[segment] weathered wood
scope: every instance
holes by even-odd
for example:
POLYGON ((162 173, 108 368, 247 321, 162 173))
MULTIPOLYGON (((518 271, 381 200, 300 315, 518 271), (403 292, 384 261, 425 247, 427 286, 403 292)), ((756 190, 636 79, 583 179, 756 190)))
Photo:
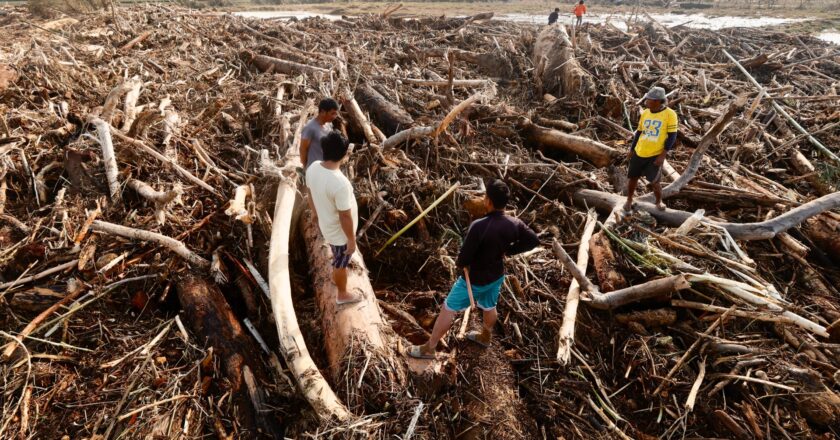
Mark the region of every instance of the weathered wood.
MULTIPOLYGON (((567 365, 571 357, 571 349, 574 343, 576 318, 578 305, 580 300, 580 285, 577 280, 573 280, 569 287, 563 314, 563 319, 559 333, 557 357, 558 361, 564 365, 567 365)), ((597 216, 593 209, 588 212, 583 234, 582 233, 578 250, 576 265, 581 272, 585 274, 588 265, 589 255, 589 249, 593 232, 597 222, 597 216)))
POLYGON ((545 26, 539 34, 535 43, 532 56, 533 65, 538 66, 535 76, 539 77, 543 92, 576 98, 590 98, 595 96, 596 92, 594 81, 590 74, 581 67, 575 56, 570 38, 563 26, 545 26))
POLYGON ((527 140, 539 147, 558 150, 576 155, 590 162, 597 167, 602 168, 607 166, 622 154, 613 148, 599 142, 581 136, 573 135, 560 131, 539 126, 522 117, 517 123, 517 127, 527 140))
POLYGON ((328 74, 329 70, 323 68, 297 62, 284 60, 269 56, 255 54, 249 51, 243 51, 241 55, 245 60, 249 62, 262 72, 274 72, 288 74, 297 74, 301 73, 314 74, 328 74))
MULTIPOLYGON (((777 234, 799 225, 806 220, 819 214, 840 207, 840 192, 835 192, 801 205, 789 211, 774 218, 760 222, 746 223, 737 223, 706 220, 706 222, 725 228, 733 238, 744 240, 756 240, 771 239, 777 234)), ((625 197, 619 195, 593 190, 584 189, 574 193, 574 200, 586 206, 593 207, 610 213, 614 207, 624 202, 625 197)), ((659 221, 672 226, 678 226, 690 217, 692 213, 668 208, 659 211, 654 204, 643 202, 635 203, 635 208, 649 213, 659 221)))
POLYGON ((414 123, 413 119, 404 109, 389 101, 381 94, 371 86, 367 84, 361 84, 355 89, 354 96, 361 107, 368 110, 376 122, 378 127, 388 136, 393 135, 399 131, 411 127, 414 123))
POLYGON ((623 289, 604 294, 594 294, 589 301, 586 297, 582 298, 589 305, 594 308, 603 310, 614 309, 621 306, 642 300, 655 298, 659 297, 668 298, 676 291, 686 289, 691 286, 683 275, 678 275, 657 279, 623 289))
POLYGON ((361 302, 339 306, 336 302, 337 288, 332 280, 332 253, 307 211, 301 218, 303 238, 306 243, 311 277, 319 307, 329 368, 338 384, 348 382, 355 384, 349 389, 343 387, 343 400, 352 408, 363 404, 375 408, 381 408, 391 394, 405 387, 407 375, 399 354, 395 352, 395 339, 389 324, 384 320, 368 276, 368 272, 360 251, 354 253, 347 271, 347 290, 361 297, 361 302), (367 372, 361 368, 367 364, 367 372))
POLYGON ((590 250, 596 275, 599 282, 599 287, 602 292, 609 292, 627 287, 627 282, 624 277, 616 268, 617 263, 616 258, 608 238, 603 231, 592 236, 590 243, 590 250))

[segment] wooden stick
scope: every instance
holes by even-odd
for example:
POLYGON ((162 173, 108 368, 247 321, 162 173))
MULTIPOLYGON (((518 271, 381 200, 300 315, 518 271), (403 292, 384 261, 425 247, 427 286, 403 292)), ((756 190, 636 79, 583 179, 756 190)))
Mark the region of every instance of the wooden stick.
POLYGON ((110 125, 100 118, 95 118, 90 121, 96 128, 99 141, 102 151, 106 177, 108 184, 110 197, 113 202, 117 202, 120 198, 120 186, 117 179, 118 171, 114 149, 112 138, 110 130, 110 125))
MULTIPOLYGON (((571 349, 574 344, 576 316, 580 297, 580 283, 574 278, 568 289, 565 306, 563 314, 563 320, 559 332, 558 343, 557 360, 563 365, 568 365, 571 357, 571 349)), ((587 214, 585 226, 581 237, 577 255, 577 266, 581 273, 585 273, 588 265, 589 257, 589 247, 590 239, 597 223, 597 216, 594 210, 590 210, 587 214)))
POLYGON ((717 327, 721 325, 731 312, 735 310, 736 306, 734 305, 723 314, 702 334, 697 338, 694 342, 683 354, 677 363, 672 367, 652 394, 654 396, 658 396, 666 384, 679 370, 705 338, 713 332, 717 327))
MULTIPOLYGON (((60 308, 76 299, 84 290, 85 286, 81 283, 70 283, 71 291, 63 298, 39 314, 20 331, 18 335, 21 340, 31 334, 39 325, 42 322, 60 308)), ((2 360, 7 360, 11 357, 17 347, 17 342, 13 340, 6 347, 2 354, 2 360)))
POLYGON ((205 269, 210 267, 210 262, 199 256, 187 248, 187 246, 182 242, 173 238, 157 233, 128 227, 106 222, 99 220, 95 220, 92 225, 92 230, 143 241, 150 241, 166 247, 190 263, 199 267, 205 269))
POLYGON ((697 395, 699 391, 701 385, 705 376, 706 364, 706 360, 704 356, 700 363, 700 369, 697 378, 693 384, 688 397, 685 404, 685 408, 687 413, 691 412, 693 410, 697 395))
POLYGON ((553 241, 553 252, 563 265, 572 275, 582 288, 584 292, 595 293, 599 292, 598 288, 590 281, 586 277, 571 258, 559 242, 555 238, 553 241))
MULTIPOLYGON (((792 324, 795 322, 787 317, 769 312, 750 311, 735 309, 729 315, 760 321, 785 323, 786 324, 792 324)), ((717 306, 691 301, 676 299, 671 299, 671 306, 700 310, 713 313, 723 313, 729 310, 725 307, 717 306)))
POLYGON ((166 165, 170 166, 174 170, 190 181, 210 192, 214 194, 218 194, 215 188, 197 177, 182 167, 174 160, 165 156, 143 142, 132 138, 120 132, 119 130, 113 129, 112 131, 115 136, 122 141, 126 142, 150 155, 166 165))
POLYGON ((456 182, 442 195, 408 224, 387 240, 385 244, 374 254, 379 255, 382 251, 395 241, 405 232, 409 229, 421 219, 425 217, 430 212, 442 202, 457 189, 460 183, 456 182))
POLYGON ((75 259, 70 261, 46 270, 40 273, 8 282, 0 284, 0 289, 9 289, 15 286, 23 284, 46 277, 51 275, 73 267, 77 265, 79 260, 75 259))

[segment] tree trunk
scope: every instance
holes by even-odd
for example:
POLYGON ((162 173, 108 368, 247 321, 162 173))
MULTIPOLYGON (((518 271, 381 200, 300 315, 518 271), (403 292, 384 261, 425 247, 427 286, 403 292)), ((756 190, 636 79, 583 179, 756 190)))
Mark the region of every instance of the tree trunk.
POLYGON ((395 352, 395 339, 393 331, 383 318, 368 276, 368 271, 360 252, 355 253, 347 270, 347 290, 362 296, 363 300, 358 303, 340 306, 336 304, 337 289, 332 279, 332 252, 307 212, 301 217, 303 236, 306 244, 312 281, 319 306, 327 356, 330 370, 344 400, 350 408, 357 408, 363 404, 373 411, 381 410, 391 394, 399 392, 406 387, 406 372, 400 355, 395 352))
POLYGON ((840 223, 826 215, 822 215, 809 219, 805 224, 804 231, 815 244, 834 261, 840 264, 840 223))
POLYGON ((658 279, 623 289, 604 294, 595 294, 591 296, 591 300, 586 303, 594 308, 603 310, 612 309, 628 304, 639 301, 659 297, 669 297, 676 291, 685 289, 691 286, 682 274, 658 279))
POLYGON ((528 141, 542 148, 553 149, 576 155, 590 162, 597 167, 602 168, 607 166, 621 154, 611 147, 590 139, 539 126, 524 118, 518 122, 517 127, 528 141))
POLYGON ((368 110, 377 122, 377 126, 381 128, 386 135, 390 136, 401 130, 411 127, 414 122, 413 118, 404 110, 400 107, 389 101, 372 87, 366 84, 360 84, 356 89, 354 95, 360 106, 368 110))
POLYGON ((306 64, 299 63, 292 61, 288 61, 264 55, 258 55, 244 50, 242 57, 263 72, 272 72, 288 74, 297 74, 301 73, 314 74, 327 74, 329 70, 306 64))
POLYGON ((177 283, 177 294, 185 316, 185 323, 202 345, 213 348, 222 361, 222 368, 229 382, 231 391, 245 430, 250 431, 249 437, 256 437, 258 432, 272 430, 267 420, 259 412, 264 408, 255 408, 249 396, 243 375, 244 368, 257 373, 259 377, 266 377, 259 361, 259 354, 232 311, 224 296, 215 284, 204 279, 189 275, 177 283))
POLYGON ((537 38, 532 55, 533 66, 537 66, 535 73, 537 80, 542 86, 542 92, 577 98, 592 98, 597 94, 593 79, 590 74, 583 69, 575 57, 574 50, 570 39, 564 27, 559 25, 544 26, 537 38))
POLYGON ((603 231, 592 236, 590 243, 590 252, 592 256, 594 267, 599 283, 600 290, 603 292, 609 292, 627 287, 627 283, 624 277, 616 268, 616 258, 610 244, 609 239, 603 231))

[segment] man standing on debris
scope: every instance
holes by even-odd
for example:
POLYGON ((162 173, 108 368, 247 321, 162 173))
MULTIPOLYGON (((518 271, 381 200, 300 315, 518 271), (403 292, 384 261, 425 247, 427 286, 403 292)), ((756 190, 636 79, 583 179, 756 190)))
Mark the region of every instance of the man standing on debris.
POLYGON ((548 24, 550 25, 556 23, 559 17, 560 9, 561 8, 555 8, 555 10, 549 15, 548 20, 548 24))
POLYGON ((586 7, 584 3, 584 0, 580 0, 578 4, 575 7, 573 11, 576 17, 576 22, 575 26, 578 27, 582 25, 583 16, 586 12, 586 7))
POLYGON ((456 263, 459 269, 465 273, 465 277, 459 277, 451 289, 437 318, 429 340, 423 345, 411 347, 408 354, 413 357, 430 359, 434 357, 437 344, 450 328, 456 313, 464 310, 471 306, 470 289, 473 297, 479 308, 483 309, 483 326, 480 332, 472 331, 467 334, 468 339, 485 347, 489 346, 493 327, 497 319, 496 307, 500 290, 504 280, 504 257, 518 254, 532 249, 540 243, 536 233, 518 219, 505 215, 504 210, 510 196, 510 190, 502 180, 495 180, 487 185, 484 202, 488 214, 471 224, 465 238, 456 263))
POLYGON ((661 186, 661 169, 666 158, 666 152, 672 150, 676 143, 678 127, 678 117, 674 110, 666 106, 667 100, 665 89, 658 87, 653 87, 645 96, 645 104, 647 108, 642 112, 628 155, 629 160, 628 173, 627 201, 624 206, 625 212, 631 212, 633 205, 633 197, 640 177, 644 176, 649 182, 648 187, 655 193, 657 209, 664 210, 665 206, 662 201, 661 186))
POLYGON ((338 305, 359 302, 362 298, 347 291, 347 268, 353 254, 356 250, 356 232, 358 221, 357 205, 351 183, 338 167, 346 160, 348 149, 348 142, 338 130, 332 130, 320 140, 319 145, 323 150, 323 160, 315 160, 306 172, 306 184, 310 193, 310 207, 313 213, 317 213, 317 222, 322 235, 330 246, 333 256, 333 280, 337 288, 336 301, 338 305))
POLYGON ((300 152, 300 157, 305 169, 308 169, 310 165, 316 161, 323 160, 323 154, 321 140, 333 130, 333 122, 338 116, 339 105, 333 98, 325 98, 318 104, 318 115, 310 120, 304 127, 301 135, 300 152))

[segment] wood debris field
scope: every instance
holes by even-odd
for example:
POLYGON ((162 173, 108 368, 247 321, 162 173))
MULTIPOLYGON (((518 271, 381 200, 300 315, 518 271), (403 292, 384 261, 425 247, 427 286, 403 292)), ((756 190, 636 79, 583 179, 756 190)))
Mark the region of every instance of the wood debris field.
POLYGON ((364 16, 284 22, 199 12, 160 3, 67 16, 37 17, 24 8, 0 7, 0 357, 0 439, 220 438, 529 439, 653 438, 832 439, 840 430, 840 48, 807 36, 762 29, 705 30, 663 26, 649 16, 572 28, 511 23, 483 14, 462 18, 398 16, 398 5, 364 16), (459 316, 434 361, 408 360, 406 348, 425 341, 456 274, 455 259, 469 223, 482 215, 483 180, 501 178, 513 191, 508 210, 538 232, 542 246, 507 260, 494 341, 487 350, 462 339, 463 331, 479 324, 459 316), (337 309, 329 269, 330 254, 304 206, 299 149, 301 132, 322 97, 335 97, 352 152, 345 168, 359 204, 359 252, 352 258, 349 284, 363 295, 362 303, 337 309), (659 210, 641 187, 633 215, 622 217, 628 150, 645 91, 661 85, 681 120, 676 148, 663 167, 667 209, 659 210))

